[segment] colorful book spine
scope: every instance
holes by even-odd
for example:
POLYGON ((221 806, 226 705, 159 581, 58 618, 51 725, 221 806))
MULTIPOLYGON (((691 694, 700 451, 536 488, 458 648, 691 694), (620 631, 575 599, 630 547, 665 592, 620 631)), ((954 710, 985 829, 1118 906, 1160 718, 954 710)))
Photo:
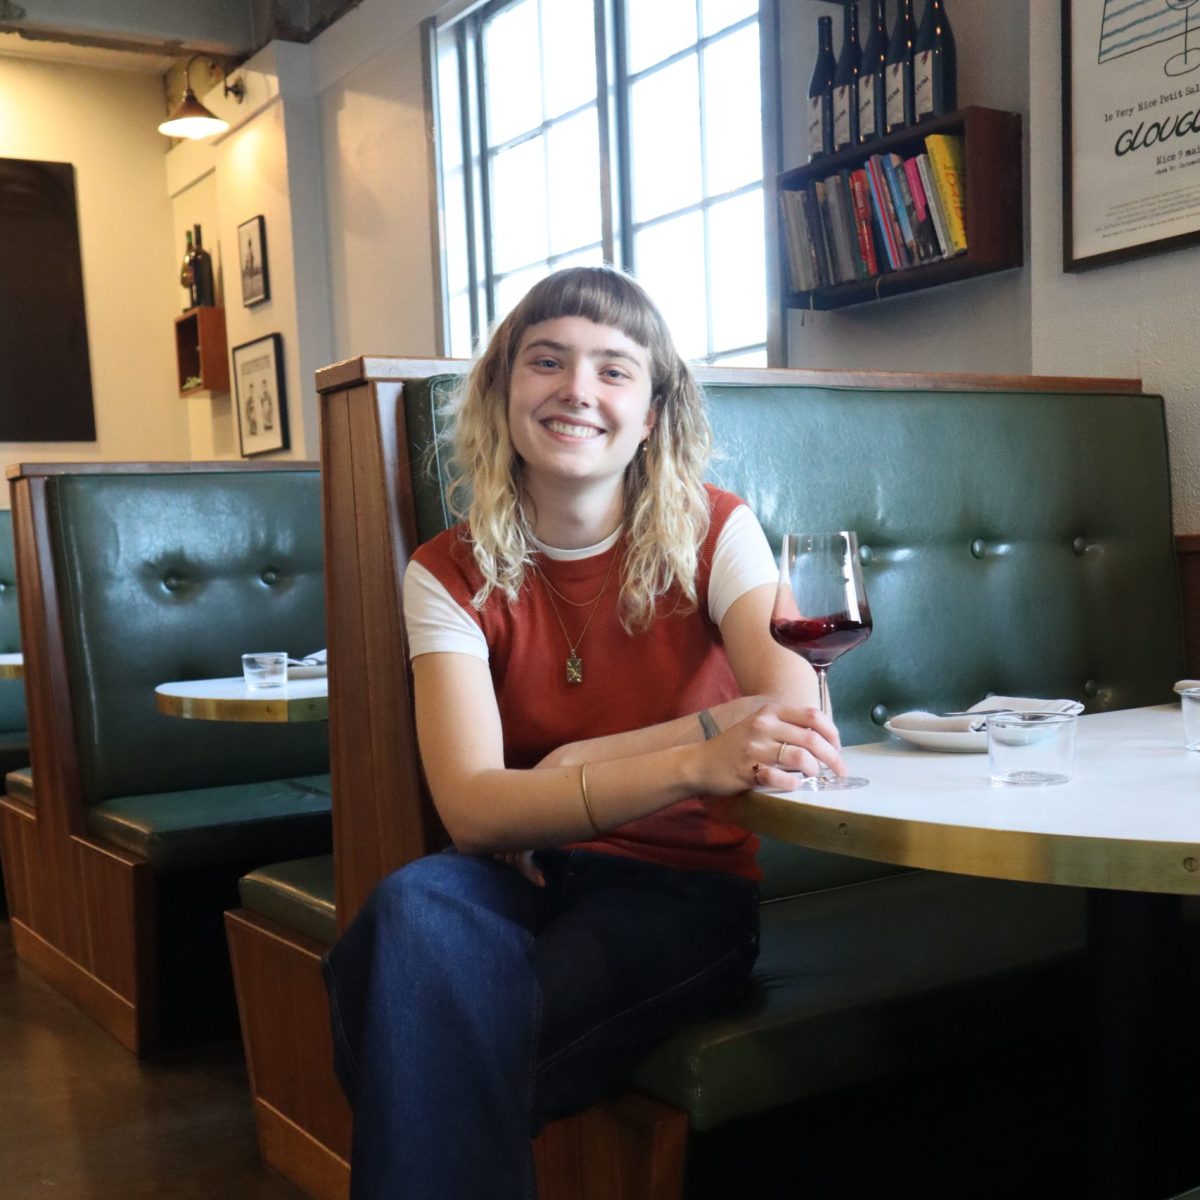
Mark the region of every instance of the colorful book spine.
POLYGON ((865 165, 878 226, 881 232, 888 267, 893 270, 898 269, 900 261, 898 255, 896 234, 886 200, 886 183, 883 179, 877 156, 872 156, 865 165))
POLYGON ((967 249, 967 238, 965 224, 965 164, 963 138, 959 135, 931 134, 924 139, 934 171, 935 182, 942 200, 943 208, 947 219, 949 236, 956 252, 967 249))
POLYGON ((866 259, 862 251, 857 229, 857 219, 851 181, 851 172, 844 168, 840 173, 840 189, 844 210, 844 216, 852 268, 853 266, 855 279, 866 279, 869 274, 866 259))
POLYGON ((914 235, 898 179, 890 156, 880 155, 881 164, 888 187, 899 230, 908 259, 907 265, 913 265, 919 261, 914 235))
POLYGON ((898 154, 891 155, 894 173, 912 232, 915 250, 915 259, 923 263, 940 257, 933 235, 931 223, 919 213, 904 162, 898 154))
POLYGON ((941 206, 940 196, 935 183, 932 165, 927 154, 923 153, 917 157, 916 161, 937 235, 945 257, 951 257, 955 253, 949 236, 946 218, 941 206))
POLYGON ((816 270, 819 286, 828 286, 834 281, 830 270, 826 238, 814 185, 810 183, 800 195, 800 200, 813 244, 816 270))
POLYGON ((944 258, 945 250, 940 240, 931 212, 916 158, 911 158, 903 161, 903 167, 916 212, 918 222, 924 234, 929 253, 928 257, 932 259, 944 258))
POLYGON ((850 183, 856 218, 856 228, 861 254, 865 262, 868 278, 880 273, 872 235, 872 225, 868 183, 865 170, 860 168, 850 174, 850 183))
POLYGON ((793 200, 795 192, 784 190, 779 193, 780 218, 783 226, 790 291, 801 292, 809 290, 804 268, 801 247, 802 233, 799 226, 797 210, 793 200))

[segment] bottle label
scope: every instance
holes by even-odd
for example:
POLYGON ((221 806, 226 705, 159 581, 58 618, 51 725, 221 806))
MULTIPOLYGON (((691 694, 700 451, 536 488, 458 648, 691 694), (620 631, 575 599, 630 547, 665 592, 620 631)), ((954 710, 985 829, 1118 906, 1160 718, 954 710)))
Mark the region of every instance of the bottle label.
POLYGON ((864 139, 875 136, 881 132, 877 127, 877 118, 875 102, 875 74, 860 76, 858 83, 858 101, 860 136, 864 139))
POLYGON ((899 128, 905 124, 904 97, 904 63, 887 65, 885 74, 886 120, 888 129, 899 128))
POLYGON ((917 53, 914 62, 914 111, 917 118, 934 112, 933 81, 933 52, 927 50, 917 53))
POLYGON ((808 98, 808 143, 810 160, 826 152, 823 135, 824 119, 824 97, 819 96, 808 98))
POLYGON ((834 146, 839 149, 851 145, 851 121, 852 85, 843 85, 835 88, 833 96, 834 132, 834 146))

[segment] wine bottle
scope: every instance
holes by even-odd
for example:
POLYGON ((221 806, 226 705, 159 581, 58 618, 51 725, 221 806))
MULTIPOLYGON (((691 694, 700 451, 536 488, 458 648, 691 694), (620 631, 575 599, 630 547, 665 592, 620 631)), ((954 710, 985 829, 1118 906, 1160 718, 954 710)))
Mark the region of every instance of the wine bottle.
POLYGON ((194 281, 195 301, 196 306, 212 306, 215 302, 214 284, 211 257, 202 244, 201 226, 197 224, 193 227, 194 243, 192 269, 194 281))
POLYGON ((195 281, 193 267, 194 252, 191 229, 185 232, 186 247, 180 273, 180 285, 188 291, 188 304, 184 311, 196 307, 195 281))
POLYGON ((956 51, 954 35, 946 15, 943 0, 926 0, 926 7, 914 47, 914 108, 916 119, 920 121, 954 111, 957 107, 956 72, 956 51))
POLYGON ((834 149, 840 150, 857 145, 859 141, 858 98, 857 84, 861 65, 861 50, 858 33, 858 4, 853 2, 845 6, 843 44, 837 63, 834 80, 833 103, 834 149))
POLYGON ((836 67, 832 44, 832 17, 819 17, 818 22, 819 50, 809 89, 808 112, 808 141, 810 161, 833 152, 833 83, 836 67))
POLYGON ((885 85, 885 67, 889 40, 886 23, 885 0, 872 0, 869 31, 862 52, 858 86, 859 140, 866 143, 886 133, 885 85))
POLYGON ((889 133, 914 124, 913 60, 916 32, 911 0, 900 0, 900 7, 888 50, 886 62, 886 128, 889 133))

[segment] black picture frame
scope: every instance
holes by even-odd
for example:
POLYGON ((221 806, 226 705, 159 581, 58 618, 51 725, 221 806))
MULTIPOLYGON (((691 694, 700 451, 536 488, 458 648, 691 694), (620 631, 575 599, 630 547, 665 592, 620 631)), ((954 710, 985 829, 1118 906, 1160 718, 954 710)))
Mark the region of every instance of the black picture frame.
POLYGON ((1134 25, 1120 18, 1121 0, 1062 0, 1062 121, 1063 271, 1076 272, 1180 248, 1200 242, 1200 0, 1151 0, 1134 25))
POLYGON ((243 307, 252 307, 270 300, 270 283, 265 221, 263 215, 257 215, 238 226, 237 235, 239 273, 241 281, 243 307))
POLYGON ((235 411, 241 457, 247 458, 290 448, 283 360, 282 336, 276 332, 235 347, 232 352, 235 411))

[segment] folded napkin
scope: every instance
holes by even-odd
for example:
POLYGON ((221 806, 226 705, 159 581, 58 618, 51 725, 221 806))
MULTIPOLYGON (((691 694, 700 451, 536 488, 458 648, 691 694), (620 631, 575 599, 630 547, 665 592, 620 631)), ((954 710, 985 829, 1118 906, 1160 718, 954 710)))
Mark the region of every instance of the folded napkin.
POLYGON ((896 715, 889 722, 893 728, 916 732, 954 732, 967 733, 984 731, 987 715, 996 712, 1049 712, 1076 715, 1083 711, 1084 705, 1076 701, 1000 696, 989 696, 962 713, 938 714, 919 710, 896 715))
POLYGON ((327 675, 327 652, 324 648, 313 652, 300 659, 288 658, 288 677, 294 679, 319 678, 327 675))
POLYGON ((327 665, 327 649, 321 649, 311 653, 300 659, 288 659, 289 665, 298 666, 323 666, 327 665))

